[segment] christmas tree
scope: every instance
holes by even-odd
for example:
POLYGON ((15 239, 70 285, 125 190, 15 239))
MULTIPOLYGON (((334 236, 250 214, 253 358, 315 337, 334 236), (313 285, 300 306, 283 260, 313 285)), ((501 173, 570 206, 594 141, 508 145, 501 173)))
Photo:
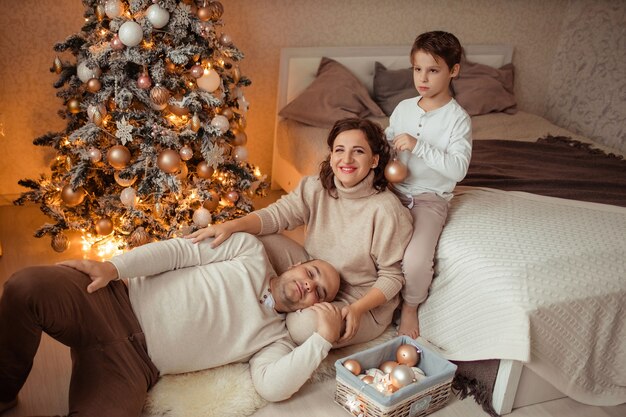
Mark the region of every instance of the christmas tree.
POLYGON ((108 244, 121 249, 140 245, 152 240, 184 235, 195 229, 244 215, 253 209, 251 199, 255 195, 264 195, 268 186, 258 169, 247 162, 246 112, 249 106, 241 90, 251 82, 240 74, 239 64, 244 54, 234 46, 229 35, 221 31, 223 7, 219 1, 169 0, 83 0, 86 22, 81 31, 54 46, 56 52, 74 56, 68 61, 55 57, 51 70, 60 77, 54 85, 65 106, 58 114, 68 122, 65 131, 48 133, 34 140, 35 145, 54 147, 56 154, 49 176, 43 175, 37 180, 21 180, 19 184, 29 189, 14 204, 35 201, 54 222, 44 225, 35 232, 35 236, 52 235, 52 247, 59 252, 66 250, 70 242, 64 231, 80 231, 85 246, 108 244))

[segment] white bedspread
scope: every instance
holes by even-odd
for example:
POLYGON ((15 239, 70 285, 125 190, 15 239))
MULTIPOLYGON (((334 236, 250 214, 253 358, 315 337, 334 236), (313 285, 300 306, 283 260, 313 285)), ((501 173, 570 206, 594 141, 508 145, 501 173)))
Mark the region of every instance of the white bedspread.
POLYGON ((473 188, 458 188, 437 251, 436 272, 429 298, 420 308, 420 326, 422 335, 441 350, 447 358, 455 360, 509 359, 527 362, 526 366, 573 399, 592 405, 615 405, 626 401, 626 208, 545 197, 525 193, 473 188))

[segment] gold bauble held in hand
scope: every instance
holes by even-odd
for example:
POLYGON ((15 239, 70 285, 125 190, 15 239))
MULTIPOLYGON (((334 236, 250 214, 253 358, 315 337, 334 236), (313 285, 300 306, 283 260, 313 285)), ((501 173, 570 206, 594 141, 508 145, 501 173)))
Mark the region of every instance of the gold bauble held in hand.
POLYGON ((157 160, 157 164, 159 168, 163 171, 167 173, 174 173, 179 171, 180 165, 181 160, 180 159, 179 153, 171 149, 166 149, 159 154, 157 160))
POLYGON ((107 153, 107 159, 110 165, 117 169, 124 169, 129 163, 131 159, 131 154, 129 150, 125 146, 121 145, 116 145, 111 147, 107 153))
POLYGON ((75 190, 68 184, 63 187, 61 191, 61 198, 65 205, 69 207, 74 207, 82 203, 85 197, 85 191, 83 187, 79 187, 75 190))
POLYGON ((408 174, 408 170, 407 166, 398 160, 394 158, 393 160, 388 163, 385 169, 385 177, 389 182, 393 183, 397 183, 401 182, 405 179, 408 174))
POLYGON ((113 224, 111 220, 107 217, 105 217, 98 219, 95 223, 95 229, 97 233, 97 234, 105 236, 110 234, 113 230, 113 224))

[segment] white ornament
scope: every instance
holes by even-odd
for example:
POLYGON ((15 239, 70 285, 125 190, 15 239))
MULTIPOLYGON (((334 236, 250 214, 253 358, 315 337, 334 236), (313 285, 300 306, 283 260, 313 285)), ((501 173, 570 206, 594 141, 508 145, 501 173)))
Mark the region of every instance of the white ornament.
POLYGON ((205 69, 204 73, 201 77, 196 80, 198 87, 210 93, 215 91, 220 86, 221 80, 219 74, 215 70, 211 69, 205 69))
POLYGON ((120 199, 122 203, 123 204, 127 207, 130 208, 134 208, 136 204, 136 193, 135 189, 131 187, 126 187, 120 194, 120 199))
POLYGON ((132 136, 133 126, 127 122, 129 121, 123 116, 122 119, 116 122, 117 132, 116 130, 115 136, 120 140, 123 145, 126 145, 127 143, 132 142, 132 136))
POLYGON ((161 28, 165 26, 169 21, 169 17, 170 17, 169 13, 166 9, 162 8, 157 4, 152 4, 147 10, 146 16, 148 20, 155 28, 161 28))
POLYGON ((107 0, 105 3, 104 7, 105 13, 108 17, 112 19, 116 17, 121 16, 124 10, 122 2, 119 0, 107 0))
POLYGON ((141 26, 137 23, 133 21, 127 21, 119 27, 118 34, 119 38, 123 44, 129 47, 137 46, 142 41, 143 37, 143 32, 141 26))
POLYGON ((217 127, 220 131, 223 134, 227 132, 230 126, 228 119, 225 116, 221 115, 216 115, 210 122, 211 126, 217 127))
POLYGON ((84 62, 79 63, 77 67, 77 75, 80 80, 85 83, 93 78, 97 78, 101 75, 101 71, 98 67, 91 69, 87 67, 86 61, 82 61, 84 62))
POLYGON ((194 224, 200 227, 207 227, 211 220, 211 216, 210 211, 203 207, 199 207, 194 213, 193 216, 193 220, 194 224))

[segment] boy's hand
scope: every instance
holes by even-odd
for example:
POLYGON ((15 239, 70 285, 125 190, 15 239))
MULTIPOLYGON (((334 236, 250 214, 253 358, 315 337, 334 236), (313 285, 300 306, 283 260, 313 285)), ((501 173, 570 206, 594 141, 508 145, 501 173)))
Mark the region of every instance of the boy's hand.
POLYGON ((87 293, 92 293, 107 286, 109 282, 118 278, 118 272, 116 267, 110 262, 102 262, 90 260, 68 260, 57 263, 59 265, 66 266, 75 269, 88 275, 92 281, 87 288, 87 293))
POLYGON ((410 135, 405 133, 396 136, 393 140, 393 146, 395 150, 400 151, 407 151, 412 152, 415 147, 417 143, 417 139, 410 135))

